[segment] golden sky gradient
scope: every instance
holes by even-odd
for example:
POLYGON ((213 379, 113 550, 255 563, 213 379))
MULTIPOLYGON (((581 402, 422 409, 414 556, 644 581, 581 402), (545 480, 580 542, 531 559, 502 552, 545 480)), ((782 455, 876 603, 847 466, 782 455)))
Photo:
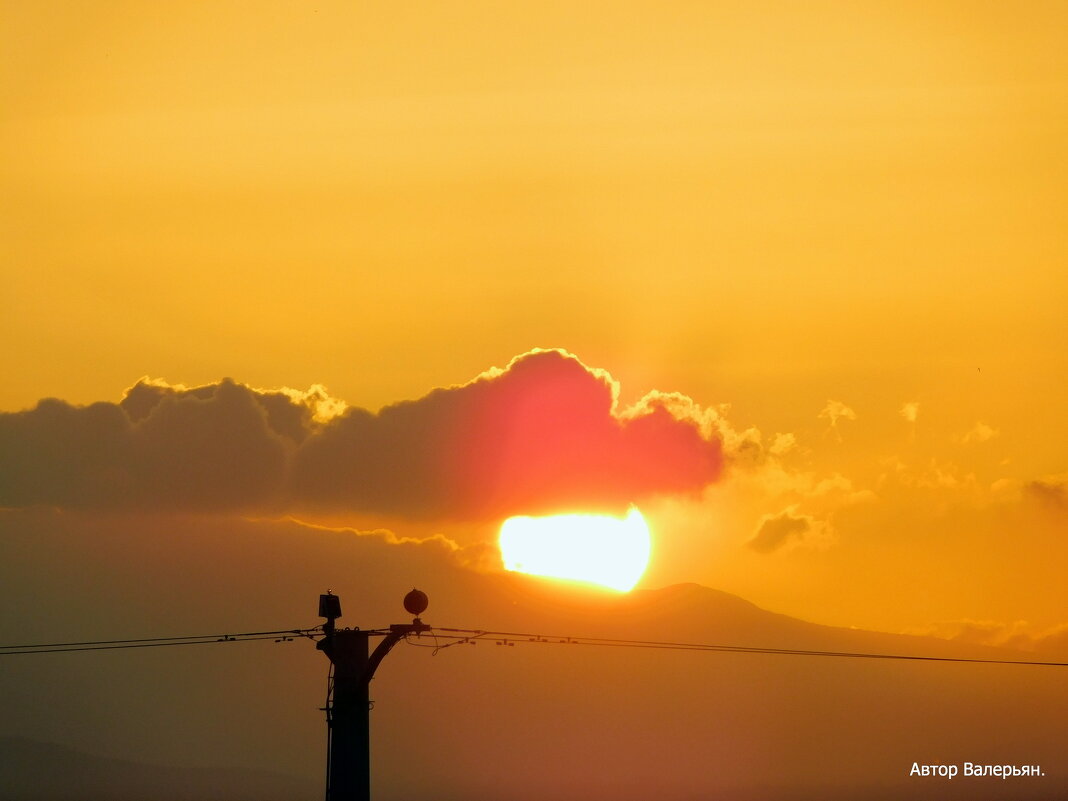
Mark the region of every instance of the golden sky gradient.
MULTIPOLYGON (((1068 92, 1068 11, 1063 4, 881 3, 164 4, 5 3, 0 80, 2 215, 0 279, 0 409, 26 410, 43 397, 116 402, 143 374, 194 387, 228 376, 256 388, 325 386, 339 400, 372 410, 471 379, 536 347, 561 347, 618 380, 624 405, 654 390, 683 393, 721 420, 729 470, 701 499, 666 497, 644 509, 658 539, 646 587, 694 580, 810 620, 898 631, 953 628, 968 619, 1038 635, 1066 622, 1065 559, 1066 255, 1068 92)), ((390 521, 400 534, 464 536, 454 525, 390 521)))
MULTIPOLYGON (((1061 2, 248 2, 0 1, 0 645, 314 626, 315 597, 330 588, 344 599, 344 626, 381 626, 402 618, 398 601, 413 585, 429 593, 432 626, 875 653, 1068 662, 1068 325, 1068 4, 1061 2), (495 543, 502 520, 516 514, 623 512, 634 502, 651 529, 652 561, 635 590, 623 595, 502 571, 495 543)), ((1066 793, 1063 668, 535 645, 494 646, 443 651, 397 647, 374 683, 373 782, 382 800, 716 798, 794 801, 1049 798, 1066 793), (909 764, 964 762, 1044 766, 1045 778, 919 783, 909 764)), ((302 638, 295 643, 0 656, 0 774, 13 736, 149 765, 238 767, 287 773, 317 798, 322 780, 323 656, 302 638)), ((51 750, 46 769, 15 765, 29 786, 65 776, 51 750)))

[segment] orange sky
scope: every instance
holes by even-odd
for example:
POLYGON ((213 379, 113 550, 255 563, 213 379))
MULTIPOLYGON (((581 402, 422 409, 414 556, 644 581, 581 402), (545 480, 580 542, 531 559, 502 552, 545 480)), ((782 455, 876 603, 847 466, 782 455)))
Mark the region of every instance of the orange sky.
MULTIPOLYGON (((345 625, 368 627, 401 620, 399 598, 414 584, 430 594, 430 624, 843 651, 1068 660, 1067 271, 1068 5, 1060 2, 441 2, 0 2, 0 645, 313 626, 316 596, 330 587, 344 599, 345 625), (629 596, 501 572, 494 538, 508 514, 623 509, 635 502, 652 530, 652 562, 629 596)), ((380 798, 704 798, 855 799, 1051 797, 1066 787, 1063 668, 601 649, 493 646, 443 651, 398 647, 374 684, 374 781, 380 798), (968 760, 1046 766, 1043 780, 916 783, 908 765, 968 760)), ((11 735, 148 764, 277 770, 320 792, 326 659, 303 639, 295 643, 6 656, 0 683, 0 759, 11 735)), ((18 766, 33 787, 44 772, 18 766)))
MULTIPOLYGON (((143 374, 195 387, 228 376, 257 388, 327 386, 334 397, 370 410, 466 381, 535 347, 561 347, 618 380, 624 405, 654 390, 684 393, 703 409, 719 409, 729 470, 700 500, 665 497, 645 509, 659 539, 646 587, 695 580, 811 620, 892 630, 950 630, 964 619, 1039 634, 1066 622, 1065 557, 1065 232, 1068 83, 1065 6, 1053 3, 591 4, 538 3, 403 7, 352 3, 233 4, 7 3, 0 82, 2 214, 0 281, 0 408, 16 412, 52 395, 76 404, 117 400, 143 374), (758 551, 746 544, 777 521, 786 535, 758 551)), ((389 520, 400 534, 465 536, 453 524, 389 520)))

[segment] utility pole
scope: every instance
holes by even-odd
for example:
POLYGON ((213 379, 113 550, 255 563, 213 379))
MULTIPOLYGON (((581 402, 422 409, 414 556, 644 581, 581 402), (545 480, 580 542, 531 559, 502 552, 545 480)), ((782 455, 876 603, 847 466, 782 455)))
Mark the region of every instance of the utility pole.
POLYGON ((337 629, 334 621, 341 616, 340 598, 329 592, 320 596, 319 615, 328 621, 322 626, 325 636, 317 644, 317 648, 325 653, 332 663, 332 675, 329 683, 326 706, 328 741, 326 801, 370 801, 370 771, 369 684, 378 666, 395 644, 409 634, 427 631, 431 628, 418 618, 428 605, 427 595, 413 588, 404 598, 404 608, 415 617, 411 624, 393 624, 386 630, 337 629), (384 637, 371 653, 369 645, 370 637, 384 637))

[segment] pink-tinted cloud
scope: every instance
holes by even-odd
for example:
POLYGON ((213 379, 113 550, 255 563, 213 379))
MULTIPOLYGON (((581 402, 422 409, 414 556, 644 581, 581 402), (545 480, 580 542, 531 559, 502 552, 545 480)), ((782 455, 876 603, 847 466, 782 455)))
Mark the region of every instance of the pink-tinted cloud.
POLYGON ((191 389, 142 380, 119 402, 77 407, 49 398, 28 411, 0 414, 0 505, 250 511, 310 510, 370 513, 429 519, 483 520, 515 513, 570 508, 615 509, 650 495, 696 492, 719 476, 722 462, 721 442, 690 417, 650 396, 627 414, 617 410, 617 388, 610 376, 561 351, 533 351, 468 383, 433 391, 424 397, 387 406, 377 413, 343 406, 317 387, 307 393, 256 390, 229 380, 191 389))
POLYGON ((468 384, 435 391, 418 400, 386 407, 376 415, 355 408, 314 434, 301 448, 295 461, 294 490, 299 500, 328 506, 352 504, 359 508, 428 517, 477 518, 577 507, 617 508, 651 494, 695 492, 718 477, 722 460, 719 441, 702 436, 696 421, 677 418, 657 404, 638 417, 616 414, 616 387, 607 373, 589 369, 572 356, 559 351, 536 351, 514 360, 505 371, 486 374, 468 384))

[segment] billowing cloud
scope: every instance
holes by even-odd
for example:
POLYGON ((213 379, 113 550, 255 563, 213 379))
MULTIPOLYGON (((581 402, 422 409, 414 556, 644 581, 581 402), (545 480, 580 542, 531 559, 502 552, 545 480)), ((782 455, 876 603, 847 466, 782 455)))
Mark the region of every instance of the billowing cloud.
POLYGON ((1010 622, 963 619, 938 623, 910 633, 935 636, 966 643, 997 647, 1005 647, 1052 654, 1068 654, 1068 623, 1045 628, 1039 627, 1022 620, 1010 622))
POLYGON ((846 420, 855 421, 857 418, 855 411, 850 407, 840 401, 829 399, 818 415, 818 419, 827 419, 837 438, 841 441, 841 435, 837 425, 840 420, 846 420))
POLYGON ((301 501, 320 505, 353 504, 358 507, 425 517, 472 518, 577 507, 620 508, 637 498, 660 493, 696 492, 718 477, 722 459, 719 439, 702 434, 699 421, 678 414, 655 398, 644 399, 638 410, 617 410, 618 388, 606 372, 589 369, 572 356, 560 351, 536 351, 514 360, 505 371, 492 371, 465 385, 436 390, 420 400, 392 405, 375 414, 353 408, 314 434, 296 454, 293 489, 301 501))
POLYGON ((1059 511, 1068 510, 1068 477, 1063 474, 1058 476, 1051 476, 1026 482, 1023 486, 1024 497, 1034 500, 1047 507, 1059 511))
POLYGON ((316 386, 307 392, 258 390, 227 380, 193 389, 143 379, 119 402, 77 407, 49 398, 28 411, 0 414, 0 505, 260 511, 315 509, 333 512, 366 512, 418 518, 485 519, 515 513, 572 507, 617 508, 650 495, 696 492, 718 477, 723 459, 720 439, 700 418, 696 404, 683 408, 666 400, 681 396, 652 394, 630 409, 618 410, 618 387, 606 372, 589 368, 568 353, 553 350, 531 352, 466 384, 438 389, 421 398, 388 406, 376 413, 344 405, 316 386))
POLYGON ((789 541, 802 538, 814 528, 814 521, 810 516, 797 513, 796 507, 790 507, 775 515, 767 515, 762 518, 753 537, 747 543, 749 547, 760 553, 771 553, 785 546, 789 541))
POLYGON ((796 448, 797 444, 796 438, 793 433, 777 433, 771 442, 768 448, 769 453, 775 456, 782 456, 796 448))
POLYGON ((1000 431, 982 422, 978 422, 960 438, 963 445, 984 443, 998 436, 1000 431))
POLYGON ((43 400, 30 411, 0 414, 0 505, 13 507, 39 504, 66 507, 143 507, 196 510, 261 508, 277 502, 284 490, 288 458, 297 445, 285 432, 299 433, 301 411, 226 379, 216 385, 181 391, 148 383, 136 385, 120 404, 98 403, 79 408, 55 399, 43 400))
POLYGON ((920 406, 919 402, 905 402, 899 411, 900 415, 907 421, 910 423, 915 423, 917 419, 920 406))

